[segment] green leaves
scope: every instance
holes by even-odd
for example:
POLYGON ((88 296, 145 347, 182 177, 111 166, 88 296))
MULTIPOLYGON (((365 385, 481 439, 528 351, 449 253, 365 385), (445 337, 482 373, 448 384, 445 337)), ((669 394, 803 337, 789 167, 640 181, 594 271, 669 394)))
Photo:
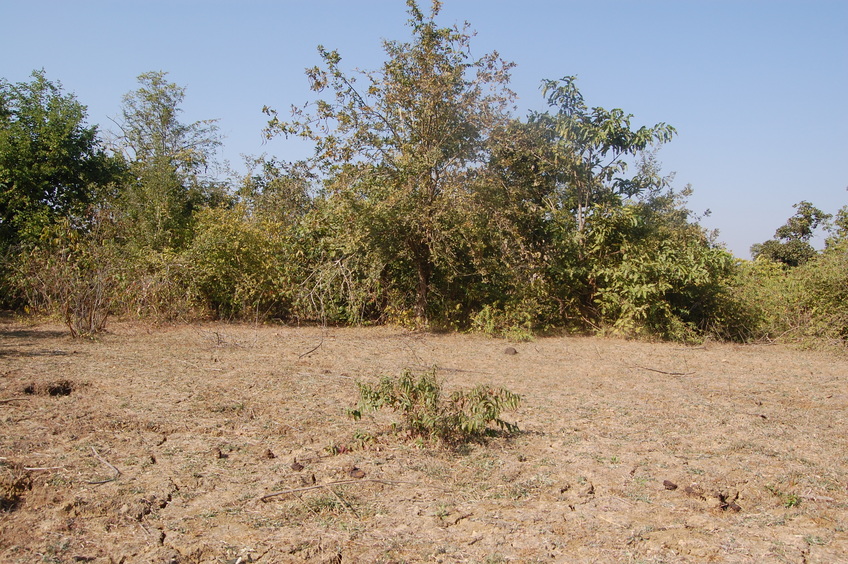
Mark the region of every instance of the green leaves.
POLYGON ((109 183, 119 178, 123 163, 107 154, 97 136, 97 127, 85 125, 86 108, 71 95, 62 93, 61 84, 49 81, 43 70, 33 72, 31 82, 12 84, 0 79, 0 253, 5 245, 12 245, 37 238, 42 229, 63 218, 71 220, 78 225, 82 223, 88 207, 99 196, 104 196, 109 183))
POLYGON ((492 423, 507 434, 519 432, 518 426, 500 418, 501 412, 515 410, 520 404, 520 397, 506 389, 480 385, 470 390, 460 390, 454 393, 446 401, 442 396, 442 386, 435 378, 435 370, 416 376, 407 370, 397 378, 383 377, 377 386, 373 387, 366 384, 358 383, 360 398, 359 406, 349 413, 357 420, 365 413, 383 408, 402 413, 405 427, 414 435, 442 441, 450 445, 455 445, 481 439, 486 435, 492 423))
POLYGON ((344 72, 339 53, 318 46, 323 65, 307 70, 307 77, 314 92, 325 95, 303 109, 294 110, 290 121, 282 122, 272 109, 265 135, 297 135, 314 142, 315 154, 309 165, 323 179, 327 197, 322 203, 329 226, 326 236, 339 239, 329 243, 366 257, 372 269, 380 268, 385 294, 394 300, 386 309, 403 312, 413 309, 420 323, 425 323, 431 312, 431 293, 445 293, 450 282, 465 266, 457 259, 463 245, 462 220, 465 190, 485 165, 490 132, 502 123, 512 94, 506 88, 509 65, 494 55, 472 60, 469 48, 470 34, 464 29, 438 27, 434 20, 441 5, 434 1, 430 16, 425 16, 415 1, 408 1, 410 41, 384 41, 387 59, 379 70, 344 72))
POLYGON ((220 198, 222 190, 216 181, 208 176, 208 171, 214 164, 214 154, 221 142, 215 120, 204 120, 186 124, 180 121, 181 105, 185 97, 185 88, 167 81, 167 72, 146 72, 138 77, 139 88, 124 96, 118 144, 130 162, 134 181, 124 187, 120 205, 127 218, 126 226, 129 237, 140 247, 147 247, 157 251, 182 248, 190 239, 192 212, 204 203, 220 198))

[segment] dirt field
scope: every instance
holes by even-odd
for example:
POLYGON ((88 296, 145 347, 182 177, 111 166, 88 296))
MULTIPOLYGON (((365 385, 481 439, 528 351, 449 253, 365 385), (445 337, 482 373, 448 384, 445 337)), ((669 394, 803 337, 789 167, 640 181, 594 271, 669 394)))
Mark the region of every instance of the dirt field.
POLYGON ((696 347, 580 337, 546 338, 514 345, 517 355, 504 354, 508 343, 475 335, 412 333, 395 328, 337 329, 210 325, 157 328, 117 322, 98 340, 71 340, 61 325, 21 325, 6 318, 0 330, 0 562, 282 563, 287 562, 848 562, 848 358, 771 346, 708 345, 696 347), (522 433, 451 452, 391 433, 392 414, 383 412, 355 423, 345 412, 357 402, 356 382, 434 366, 448 390, 487 382, 521 394, 522 406, 503 418, 518 423, 522 433), (290 489, 299 490, 262 500, 261 496, 290 489))

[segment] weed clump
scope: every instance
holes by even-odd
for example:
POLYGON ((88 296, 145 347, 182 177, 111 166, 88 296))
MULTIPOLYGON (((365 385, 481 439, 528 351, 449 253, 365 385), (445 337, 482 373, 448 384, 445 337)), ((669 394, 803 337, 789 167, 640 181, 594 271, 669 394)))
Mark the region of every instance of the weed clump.
POLYGON ((520 403, 520 396, 506 389, 481 385, 469 390, 460 390, 445 398, 434 370, 416 376, 406 369, 398 378, 383 377, 377 386, 358 383, 360 399, 357 408, 349 412, 354 419, 360 419, 362 414, 384 408, 401 413, 403 417, 403 426, 413 436, 442 441, 450 446, 481 440, 492 431, 490 424, 507 433, 519 432, 518 426, 500 418, 501 412, 516 409, 520 403))

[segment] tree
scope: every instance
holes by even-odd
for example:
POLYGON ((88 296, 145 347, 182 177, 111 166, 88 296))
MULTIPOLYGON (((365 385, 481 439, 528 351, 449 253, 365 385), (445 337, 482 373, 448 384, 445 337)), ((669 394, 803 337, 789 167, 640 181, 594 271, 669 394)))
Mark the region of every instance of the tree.
POLYGON ((827 240, 826 243, 828 249, 835 248, 840 244, 848 241, 848 204, 839 209, 836 213, 830 229, 831 235, 827 240))
POLYGON ((576 86, 575 77, 567 76, 559 81, 543 80, 542 91, 550 108, 556 108, 556 114, 538 113, 531 115, 530 122, 536 124, 544 131, 552 147, 553 167, 560 205, 574 214, 578 234, 584 232, 592 209, 596 204, 615 203, 616 197, 637 195, 650 187, 651 178, 644 175, 627 178, 621 176, 628 168, 627 157, 636 156, 650 146, 670 141, 676 131, 672 126, 662 123, 636 130, 631 129, 632 114, 626 114, 620 109, 606 110, 600 107, 589 108, 576 86))
POLYGON ((816 251, 809 242, 816 229, 830 219, 831 215, 825 213, 805 200, 793 206, 798 211, 788 219, 786 224, 776 230, 774 238, 760 244, 752 245, 751 252, 754 258, 762 258, 782 263, 791 267, 796 267, 808 261, 816 255, 816 251))
POLYGON ((97 194, 121 174, 122 160, 107 153, 98 137, 97 127, 85 125, 86 109, 72 94, 63 94, 61 83, 48 81, 44 70, 32 72, 30 82, 12 84, 0 79, 0 242, 10 246, 25 240, 35 240, 43 228, 65 217, 78 227, 83 227, 88 206, 97 199, 97 194))
POLYGON ((180 247, 187 239, 192 212, 202 204, 223 199, 222 187, 209 173, 215 164, 214 155, 221 143, 216 120, 204 120, 186 124, 180 121, 181 105, 185 97, 185 88, 166 80, 167 72, 146 72, 138 77, 140 87, 124 96, 117 143, 131 163, 134 181, 124 193, 123 206, 136 240, 143 246, 157 250, 180 247))
POLYGON ((365 254, 391 294, 399 296, 397 308, 410 307, 421 322, 428 318, 432 288, 454 275, 459 267, 457 249, 460 245, 458 210, 466 204, 471 181, 486 161, 489 132, 504 120, 513 95, 507 88, 510 66, 493 53, 478 59, 471 58, 467 28, 439 28, 434 21, 442 5, 435 0, 427 17, 414 0, 407 0, 412 41, 384 41, 384 49, 388 58, 380 70, 352 76, 343 72, 339 53, 318 47, 324 65, 307 70, 314 92, 330 92, 333 96, 303 108, 294 108, 291 121, 280 121, 276 111, 266 107, 270 119, 266 135, 296 135, 312 141, 316 147, 312 165, 324 177, 324 205, 332 222, 336 222, 334 260, 355 254, 365 254))
POLYGON ((310 175, 308 171, 303 170, 300 163, 291 166, 264 157, 247 158, 246 163, 250 169, 243 179, 237 195, 246 205, 251 214, 258 218, 281 222, 287 225, 294 225, 307 213, 311 206, 310 187, 310 175))

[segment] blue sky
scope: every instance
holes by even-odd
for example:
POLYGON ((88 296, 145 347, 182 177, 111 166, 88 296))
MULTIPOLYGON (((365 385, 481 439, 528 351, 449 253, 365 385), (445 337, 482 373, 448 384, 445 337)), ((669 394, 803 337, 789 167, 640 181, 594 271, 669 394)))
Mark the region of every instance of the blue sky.
MULTIPOLYGON (((580 0, 446 0, 438 22, 445 25, 468 21, 477 34, 471 45, 476 56, 494 50, 516 64, 511 88, 518 94, 519 115, 544 108, 539 90, 540 79, 576 75, 588 105, 622 109, 634 115, 634 125, 672 124, 680 134, 658 154, 665 172, 676 172, 675 186, 693 185, 695 192, 689 203, 694 212, 713 211, 701 224, 721 230, 719 237, 735 255, 746 258, 751 244, 764 241, 793 213, 792 204, 806 199, 831 214, 848 202, 848 0, 580 0)), ((283 110, 311 99, 302 69, 317 64, 316 45, 339 50, 348 68, 376 69, 384 59, 380 39, 407 39, 404 0, 169 0, 0 0, 0 76, 11 82, 26 81, 33 69, 42 68, 89 108, 89 122, 110 130, 110 118, 119 114, 122 95, 137 87, 136 76, 150 70, 167 70, 172 81, 187 87, 184 120, 217 118, 225 139, 224 157, 239 169, 242 154, 268 153, 282 159, 303 157, 303 148, 280 139, 263 145, 264 104, 283 110)))

